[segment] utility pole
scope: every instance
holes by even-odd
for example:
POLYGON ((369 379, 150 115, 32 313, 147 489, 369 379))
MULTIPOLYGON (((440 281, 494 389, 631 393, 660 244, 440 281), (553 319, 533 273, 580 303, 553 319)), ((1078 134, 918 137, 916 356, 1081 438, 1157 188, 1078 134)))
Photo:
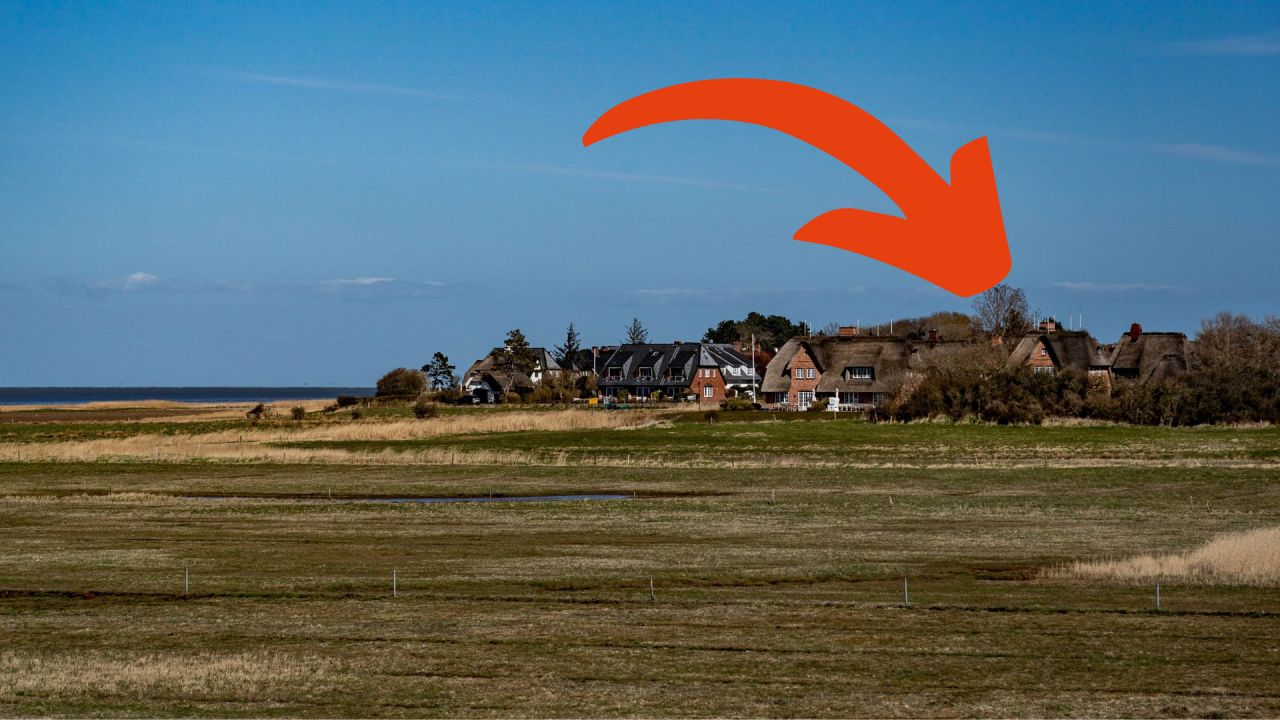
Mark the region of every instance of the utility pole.
POLYGON ((756 383, 755 379, 756 375, 755 344, 754 333, 751 336, 751 346, 750 346, 752 362, 752 403, 757 402, 756 383))

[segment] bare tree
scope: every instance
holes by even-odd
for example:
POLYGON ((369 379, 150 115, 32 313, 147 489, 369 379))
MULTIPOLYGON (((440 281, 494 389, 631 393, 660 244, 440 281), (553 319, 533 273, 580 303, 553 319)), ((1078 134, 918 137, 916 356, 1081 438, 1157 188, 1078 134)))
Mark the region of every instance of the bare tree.
POLYGON ((1024 291, 1001 283, 984 292, 973 301, 973 307, 979 326, 989 335, 1011 338, 1028 332, 1032 327, 1028 303, 1024 291))

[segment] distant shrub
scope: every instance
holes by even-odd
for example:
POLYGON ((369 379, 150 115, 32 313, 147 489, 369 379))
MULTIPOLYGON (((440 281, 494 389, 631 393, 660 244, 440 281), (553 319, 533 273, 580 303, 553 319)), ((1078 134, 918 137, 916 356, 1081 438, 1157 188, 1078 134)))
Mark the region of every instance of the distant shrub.
POLYGON ((357 396, 338 396, 336 400, 336 407, 339 408, 352 407, 361 404, 364 399, 357 396))
POLYGON ((361 410, 357 409, 353 409, 350 414, 352 420, 357 420, 361 419, 362 415, 361 410))
POLYGON ((558 395, 553 388, 545 386, 539 386, 529 393, 527 400, 532 403, 545 404, 555 403, 558 399, 558 395))
POLYGON ((751 403, 747 398, 740 396, 728 397, 722 404, 722 409, 726 411, 748 411, 754 409, 751 403))
POLYGON ((377 381, 376 392, 377 397, 389 397, 416 396, 422 393, 426 387, 425 375, 421 371, 402 368, 395 368, 377 381))
POLYGON ((265 403, 259 403, 246 413, 246 417, 255 420, 260 419, 267 413, 265 403))
POLYGON ((518 404, 522 402, 521 394, 514 392, 507 392, 501 396, 501 402, 505 404, 518 404))
POLYGON ((304 419, 306 415, 306 411, 301 404, 293 407, 291 411, 293 419, 296 421, 300 421, 304 419))
POLYGON ((437 402, 456 404, 462 398, 465 393, 461 390, 457 388, 443 389, 431 394, 430 397, 437 402))
POLYGON ((413 412, 415 417, 419 419, 428 419, 438 417, 438 409, 436 404, 432 402, 425 396, 420 396, 415 402, 413 406, 413 412))
POLYGON ((815 401, 808 406, 808 411, 813 412, 820 412, 828 410, 828 399, 822 398, 815 401))
POLYGON ((714 424, 718 419, 718 411, 714 410, 709 410, 704 413, 704 419, 710 424, 714 424))

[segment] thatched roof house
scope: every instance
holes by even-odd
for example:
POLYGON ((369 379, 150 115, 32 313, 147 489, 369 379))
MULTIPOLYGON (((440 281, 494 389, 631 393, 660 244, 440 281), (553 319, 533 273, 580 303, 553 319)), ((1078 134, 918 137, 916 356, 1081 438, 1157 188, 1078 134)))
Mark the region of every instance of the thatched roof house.
POLYGON ((842 405, 871 405, 880 403, 884 396, 897 392, 913 363, 914 347, 903 337, 842 335, 793 338, 784 344, 767 367, 761 388, 767 404, 803 410, 816 400, 838 401, 842 405))
POLYGON ((1012 352, 1008 360, 1009 366, 1029 366, 1038 372, 1074 372, 1084 376, 1092 372, 1107 372, 1111 361, 1092 336, 1083 331, 1035 331, 1024 336, 1012 352))
POLYGON ((1188 371, 1192 351, 1190 342, 1185 334, 1180 332, 1143 332, 1141 326, 1135 323, 1129 332, 1121 336, 1110 357, 1112 372, 1118 377, 1134 379, 1144 382, 1152 380, 1158 381, 1179 376, 1188 371))

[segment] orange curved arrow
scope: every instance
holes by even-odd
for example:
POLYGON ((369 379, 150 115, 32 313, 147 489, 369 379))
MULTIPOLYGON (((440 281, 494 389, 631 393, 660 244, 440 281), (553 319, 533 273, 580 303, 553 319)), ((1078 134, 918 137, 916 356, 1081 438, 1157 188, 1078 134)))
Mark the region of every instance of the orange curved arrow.
POLYGON ((795 137, 835 157, 871 181, 895 202, 905 218, 846 208, 833 210, 810 221, 793 235, 796 240, 834 246, 889 264, 966 298, 998 284, 1010 271, 1011 261, 986 137, 968 143, 952 154, 950 186, 900 138, 875 117, 839 97, 802 85, 763 79, 713 79, 670 86, 641 95, 617 105, 596 120, 583 137, 584 146, 632 129, 665 122, 694 119, 732 120, 765 126, 795 137))

